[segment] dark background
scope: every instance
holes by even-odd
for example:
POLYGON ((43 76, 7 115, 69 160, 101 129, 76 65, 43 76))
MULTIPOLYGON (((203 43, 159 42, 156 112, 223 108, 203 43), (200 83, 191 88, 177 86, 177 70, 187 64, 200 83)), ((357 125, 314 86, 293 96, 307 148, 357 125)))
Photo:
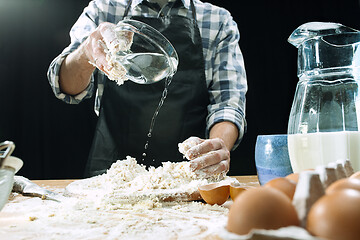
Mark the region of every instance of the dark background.
MULTIPOLYGON (((11 140, 17 145, 14 154, 24 160, 24 168, 18 173, 32 179, 81 178, 92 139, 96 118, 93 112, 93 101, 89 100, 77 105, 68 105, 55 98, 49 86, 46 75, 49 64, 68 44, 70 39, 68 33, 71 27, 89 1, 85 0, 0 0, 0 141, 11 140)), ((286 133, 288 117, 297 81, 296 70, 297 49, 286 42, 288 37, 294 29, 305 22, 314 21, 325 21, 338 22, 360 30, 360 9, 358 0, 309 0, 297 1, 281 0, 277 1, 257 0, 250 1, 210 0, 213 4, 224 7, 230 11, 240 30, 241 36, 240 46, 243 52, 248 79, 248 87, 246 116, 248 123, 248 131, 238 149, 232 153, 232 158, 230 175, 256 174, 254 162, 254 150, 257 135, 286 133)))

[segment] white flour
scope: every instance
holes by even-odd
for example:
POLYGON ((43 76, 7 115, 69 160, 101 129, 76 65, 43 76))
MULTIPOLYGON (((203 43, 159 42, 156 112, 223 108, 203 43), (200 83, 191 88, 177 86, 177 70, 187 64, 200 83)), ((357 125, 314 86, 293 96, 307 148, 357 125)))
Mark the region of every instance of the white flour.
POLYGON ((184 202, 164 204, 162 208, 158 208, 149 210, 145 209, 118 210, 102 210, 97 208, 95 203, 89 200, 71 198, 61 204, 50 201, 44 201, 38 198, 33 198, 20 203, 13 203, 4 208, 4 212, 27 212, 28 214, 19 221, 20 223, 10 225, 5 228, 0 228, 0 235, 5 232, 8 234, 6 240, 15 239, 96 239, 198 239, 205 239, 217 236, 220 232, 225 231, 225 227, 227 219, 228 209, 220 206, 212 206, 197 202, 184 203, 184 202))
MULTIPOLYGON (((14 240, 68 240, 109 240, 122 239, 133 240, 137 239, 152 240, 182 239, 191 240, 219 239, 230 240, 238 240, 253 239, 251 234, 242 236, 231 233, 226 230, 228 208, 216 205, 212 206, 199 202, 164 202, 150 196, 146 198, 133 198, 128 201, 118 201, 116 193, 127 191, 134 193, 139 192, 161 192, 159 196, 165 191, 175 191, 181 189, 188 191, 195 189, 191 182, 201 183, 208 180, 200 179, 189 171, 187 162, 175 163, 165 163, 163 167, 147 170, 142 166, 137 164, 133 158, 128 157, 127 159, 113 164, 106 174, 85 180, 75 181, 78 193, 76 197, 65 198, 61 203, 34 198, 18 201, 15 192, 11 197, 11 204, 7 204, 0 213, 0 233, 1 239, 14 240), (186 187, 181 184, 189 185, 193 187, 186 187)), ((262 239, 307 239, 315 240, 303 228, 292 227, 281 231, 271 231, 259 230, 258 237, 262 239)), ((63 193, 65 189, 49 189, 59 193, 63 193)))
MULTIPOLYGON (((166 162, 160 167, 147 169, 143 166, 138 164, 134 158, 127 157, 127 159, 114 163, 106 174, 87 179, 76 181, 69 185, 70 189, 74 195, 61 202, 45 201, 38 198, 31 198, 27 200, 17 202, 13 200, 11 204, 6 205, 0 214, 7 214, 6 223, 0 222, 0 236, 5 233, 6 239, 72 239, 142 239, 219 239, 220 232, 224 235, 228 212, 227 208, 216 205, 212 206, 199 202, 184 202, 178 201, 164 202, 164 196, 176 196, 180 193, 190 194, 196 192, 199 185, 206 184, 219 179, 202 179, 190 170, 188 161, 177 163, 166 162)), ((226 177, 221 181, 237 182, 235 178, 226 177)))
POLYGON ((129 209, 105 210, 98 209, 92 199, 84 199, 70 198, 61 203, 41 200, 40 198, 31 198, 24 201, 7 204, 0 214, 0 236, 7 240, 105 240, 113 240, 117 239, 136 240, 140 239, 149 240, 166 240, 170 239, 189 240, 221 239, 226 240, 273 239, 317 240, 300 227, 292 227, 276 230, 258 230, 257 238, 250 235, 237 235, 226 231, 228 209, 221 206, 212 206, 198 202, 179 202, 163 203, 162 208, 148 209, 137 208, 129 209))
POLYGON ((67 194, 74 195, 81 195, 96 198, 100 208, 114 209, 119 208, 128 208, 134 205, 141 205, 145 208, 161 207, 163 201, 184 200, 198 200, 200 197, 198 191, 199 186, 221 181, 229 183, 238 182, 236 179, 221 175, 214 177, 205 179, 190 170, 190 163, 186 161, 176 163, 170 162, 164 162, 163 165, 157 168, 151 167, 147 170, 145 166, 137 164, 136 159, 128 157, 124 160, 117 160, 105 174, 72 183, 66 188, 67 194))

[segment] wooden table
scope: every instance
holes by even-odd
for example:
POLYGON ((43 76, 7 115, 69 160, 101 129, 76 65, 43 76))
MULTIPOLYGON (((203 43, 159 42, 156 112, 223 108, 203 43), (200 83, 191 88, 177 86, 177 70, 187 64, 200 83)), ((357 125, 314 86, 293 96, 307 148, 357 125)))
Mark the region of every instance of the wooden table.
MULTIPOLYGON (((18 195, 11 197, 8 203, 0 214, 0 239, 5 239, 9 240, 14 239, 52 239, 47 233, 43 233, 47 228, 41 228, 35 224, 33 228, 32 225, 38 219, 30 214, 36 214, 39 208, 32 209, 29 205, 29 211, 25 212, 22 210, 16 211, 17 203, 20 207, 22 203, 27 204, 32 201, 45 205, 50 209, 62 205, 55 205, 59 203, 51 201, 45 201, 38 199, 34 199, 18 195)), ((54 231, 49 234, 55 239, 68 239, 67 237, 71 235, 71 239, 117 239, 105 234, 112 234, 112 230, 108 233, 104 232, 104 237, 99 238, 97 237, 92 238, 92 234, 91 231, 99 224, 103 224, 94 219, 93 228, 88 227, 86 235, 81 235, 78 237, 74 238, 72 230, 74 231, 82 228, 85 223, 79 224, 79 227, 75 226, 76 224, 72 218, 72 225, 66 225, 66 219, 67 215, 64 215, 65 220, 59 223, 58 230, 61 226, 61 233, 54 231), (69 231, 66 235, 66 228, 69 231)), ((34 180, 33 182, 46 189, 58 192, 62 190, 70 183, 75 180, 34 180)), ((165 210, 158 209, 159 217, 155 220, 143 213, 134 212, 133 210, 125 212, 130 218, 134 216, 141 217, 144 219, 140 221, 158 222, 165 221, 167 214, 163 215, 165 210)), ((257 176, 236 176, 234 177, 247 186, 259 186, 257 176)), ((200 232, 195 233, 202 237, 187 237, 184 239, 223 239, 212 232, 205 236, 201 235, 201 231, 204 231, 204 226, 199 225, 194 231, 200 231, 200 232)), ((210 221, 212 217, 207 216, 201 215, 193 216, 179 215, 179 222, 189 220, 193 221, 196 217, 198 221, 210 221)), ((123 220, 129 220, 120 216, 119 212, 114 211, 112 215, 106 215, 105 218, 114 218, 118 224, 123 220)), ((50 228, 58 225, 54 218, 51 218, 51 212, 46 217, 53 222, 50 228)), ((218 216, 222 223, 226 222, 227 216, 218 216)), ((140 228, 143 227, 145 232, 147 229, 145 222, 140 222, 140 228)), ((139 221, 128 227, 129 228, 136 228, 139 221)), ((230 199, 225 205, 230 206, 232 201, 230 199)), ((114 228, 121 226, 114 224, 114 228)), ((180 235, 176 239, 183 239, 180 235)), ((87 221, 86 225, 93 224, 88 222, 87 221)), ((188 214, 192 215, 190 209, 188 214)), ((207 229, 208 231, 212 229, 207 229)))
MULTIPOLYGON (((42 187, 46 188, 50 190, 56 188, 64 188, 69 184, 76 180, 34 180, 32 181, 42 187)), ((243 183, 247 185, 248 186, 259 186, 259 184, 258 179, 256 175, 251 175, 249 176, 232 176, 235 178, 241 183, 243 183)))

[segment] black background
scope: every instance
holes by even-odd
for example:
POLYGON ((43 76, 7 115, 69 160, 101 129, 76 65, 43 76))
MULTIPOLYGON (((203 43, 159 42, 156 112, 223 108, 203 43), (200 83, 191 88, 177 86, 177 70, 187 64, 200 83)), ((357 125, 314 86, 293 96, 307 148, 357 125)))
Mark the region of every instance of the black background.
MULTIPOLYGON (((81 178, 92 139, 96 118, 93 112, 92 98, 78 105, 68 105, 55 98, 50 88, 46 75, 49 64, 69 43, 69 30, 89 1, 85 0, 0 0, 0 141, 11 140, 17 145, 14 154, 24 160, 24 166, 19 173, 31 179, 48 179, 81 178)), ((297 1, 281 0, 277 1, 257 0, 250 1, 210 0, 213 4, 224 7, 230 11, 239 28, 241 36, 240 44, 244 57, 248 80, 248 85, 246 117, 248 124, 248 130, 241 144, 232 156, 230 175, 239 175, 256 174, 254 162, 254 150, 257 135, 286 133, 288 118, 297 81, 296 70, 297 49, 286 42, 288 37, 294 29, 305 22, 314 21, 325 21, 338 22, 360 30, 360 9, 358 0, 303 0, 297 1)))

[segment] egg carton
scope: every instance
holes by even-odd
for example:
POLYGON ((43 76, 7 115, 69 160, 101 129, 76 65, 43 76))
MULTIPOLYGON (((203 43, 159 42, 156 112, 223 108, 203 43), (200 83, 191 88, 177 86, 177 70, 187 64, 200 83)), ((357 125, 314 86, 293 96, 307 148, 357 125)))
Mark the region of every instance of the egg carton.
POLYGON ((353 168, 350 161, 346 159, 347 160, 338 160, 329 164, 325 166, 319 166, 314 169, 316 170, 310 170, 299 173, 299 178, 293 199, 293 204, 298 214, 302 227, 306 227, 306 220, 311 207, 317 200, 325 194, 325 189, 329 186, 334 182, 340 179, 350 177, 354 172, 353 168))

